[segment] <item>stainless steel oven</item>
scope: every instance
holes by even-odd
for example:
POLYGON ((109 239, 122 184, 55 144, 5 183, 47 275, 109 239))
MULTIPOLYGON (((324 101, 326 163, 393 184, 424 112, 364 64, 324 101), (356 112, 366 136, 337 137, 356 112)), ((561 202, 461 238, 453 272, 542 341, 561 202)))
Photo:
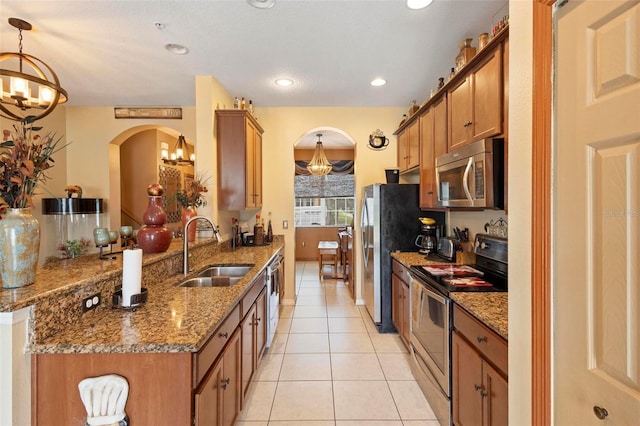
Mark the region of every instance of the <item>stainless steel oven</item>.
POLYGON ((452 398, 451 368, 452 302, 449 296, 451 292, 506 291, 508 270, 507 258, 508 250, 507 240, 499 237, 481 234, 476 234, 474 244, 474 251, 476 255, 476 265, 440 264, 418 265, 410 267, 411 279, 411 329, 410 344, 412 358, 412 372, 438 420, 442 426, 451 426, 452 398))
POLYGON ((450 364, 450 356, 451 344, 450 340, 452 301, 438 292, 423 280, 412 276, 411 283, 411 335, 410 339, 411 353, 413 358, 412 369, 413 374, 424 393, 435 415, 443 426, 449 426, 451 417, 450 406, 451 389, 450 364))

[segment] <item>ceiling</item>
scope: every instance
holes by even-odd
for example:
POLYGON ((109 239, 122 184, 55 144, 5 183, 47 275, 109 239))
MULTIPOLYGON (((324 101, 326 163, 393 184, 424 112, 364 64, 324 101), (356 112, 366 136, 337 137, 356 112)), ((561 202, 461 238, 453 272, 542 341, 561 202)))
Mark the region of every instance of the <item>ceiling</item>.
MULTIPOLYGON (((69 95, 68 106, 194 106, 195 75, 213 75, 231 95, 251 99, 256 107, 337 107, 409 106, 413 98, 422 103, 441 77, 448 76, 463 38, 472 37, 476 46, 478 33, 486 32, 508 12, 508 0, 435 0, 426 10, 409 10, 403 0, 278 0, 271 9, 257 9, 242 0, 94 0, 2 0, 0 8, 0 51, 18 51, 18 31, 7 23, 9 17, 21 18, 33 24, 33 30, 23 33, 23 52, 37 56, 54 69, 69 95), (182 44, 190 50, 186 55, 176 55, 163 48, 168 43, 182 44), (292 78, 295 82, 290 88, 278 88, 273 82, 280 77, 292 78), (385 86, 373 87, 369 84, 376 76, 388 80, 385 86)), ((309 143, 315 144, 315 134, 310 134, 309 143)))

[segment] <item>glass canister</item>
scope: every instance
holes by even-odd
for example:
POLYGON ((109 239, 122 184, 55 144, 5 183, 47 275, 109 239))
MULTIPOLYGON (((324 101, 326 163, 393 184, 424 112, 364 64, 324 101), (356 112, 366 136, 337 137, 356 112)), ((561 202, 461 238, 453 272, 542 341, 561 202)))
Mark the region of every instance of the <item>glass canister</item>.
POLYGON ((93 229, 106 226, 107 220, 102 198, 44 198, 42 204, 43 223, 41 227, 41 243, 45 257, 64 258, 72 257, 70 253, 79 247, 83 250, 81 254, 97 253, 98 249, 93 242, 93 229))

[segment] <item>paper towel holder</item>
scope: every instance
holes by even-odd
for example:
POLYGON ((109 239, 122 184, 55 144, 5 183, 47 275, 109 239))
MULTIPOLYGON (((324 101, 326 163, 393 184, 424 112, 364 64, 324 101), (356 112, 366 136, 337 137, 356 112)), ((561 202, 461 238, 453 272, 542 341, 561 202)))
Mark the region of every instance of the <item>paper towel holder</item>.
POLYGON ((148 293, 147 288, 141 288, 141 293, 131 295, 130 299, 131 303, 130 306, 123 306, 123 296, 122 287, 118 286, 115 291, 112 298, 112 309, 119 309, 135 311, 137 307, 141 306, 147 301, 148 293))

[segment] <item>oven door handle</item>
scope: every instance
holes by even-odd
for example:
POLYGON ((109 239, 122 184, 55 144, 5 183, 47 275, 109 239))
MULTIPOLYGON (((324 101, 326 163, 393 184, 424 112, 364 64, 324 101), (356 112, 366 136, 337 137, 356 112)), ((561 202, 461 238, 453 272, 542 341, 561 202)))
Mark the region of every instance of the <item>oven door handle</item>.
POLYGON ((413 281, 418 282, 421 286, 423 290, 421 293, 421 303, 423 298, 424 293, 425 293, 430 297, 434 299, 443 304, 445 304, 447 300, 445 297, 439 294, 428 286, 428 284, 424 283, 422 280, 413 278, 413 281))
POLYGON ((474 204, 474 202, 469 187, 469 175, 471 168, 475 168, 474 166, 473 157, 470 157, 464 172, 463 181, 463 187, 465 194, 471 205, 472 208, 474 204))

